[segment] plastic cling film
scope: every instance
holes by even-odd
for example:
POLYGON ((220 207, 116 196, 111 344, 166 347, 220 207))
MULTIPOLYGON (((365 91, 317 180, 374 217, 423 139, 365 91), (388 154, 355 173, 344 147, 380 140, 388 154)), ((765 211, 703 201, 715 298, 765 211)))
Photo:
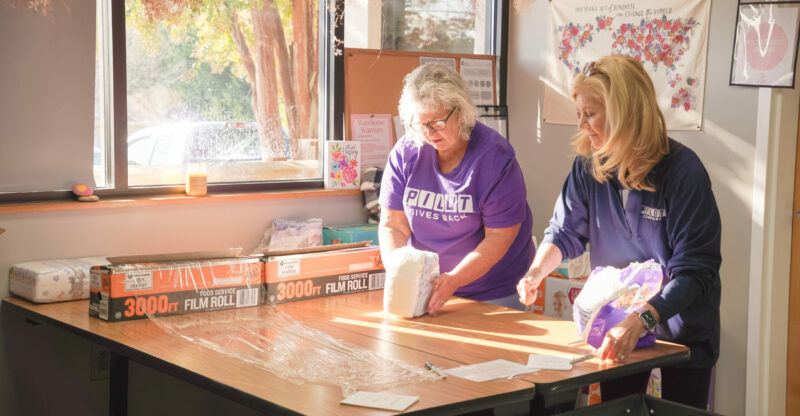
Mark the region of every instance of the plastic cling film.
POLYGON ((262 307, 242 310, 231 310, 208 314, 172 316, 151 319, 158 325, 168 332, 205 347, 264 369, 295 384, 314 383, 339 386, 346 397, 360 390, 380 391, 399 385, 439 379, 435 373, 399 360, 383 357, 369 350, 347 343, 319 330, 307 326, 274 307, 262 307))

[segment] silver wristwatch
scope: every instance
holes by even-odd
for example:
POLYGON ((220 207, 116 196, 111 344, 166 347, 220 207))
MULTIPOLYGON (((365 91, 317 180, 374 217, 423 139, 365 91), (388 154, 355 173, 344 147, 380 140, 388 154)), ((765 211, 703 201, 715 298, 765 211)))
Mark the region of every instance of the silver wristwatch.
POLYGON ((658 323, 657 319, 656 319, 651 310, 645 308, 638 314, 639 318, 646 330, 652 330, 658 323))

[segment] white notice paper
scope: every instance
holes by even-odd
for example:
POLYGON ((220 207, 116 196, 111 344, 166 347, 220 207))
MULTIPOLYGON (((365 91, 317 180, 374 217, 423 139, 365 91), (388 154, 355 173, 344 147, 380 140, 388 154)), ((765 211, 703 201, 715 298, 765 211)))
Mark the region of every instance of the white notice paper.
POLYGON ((520 374, 528 373, 536 371, 522 364, 501 359, 492 361, 444 370, 444 372, 450 375, 478 382, 511 377, 520 374))
POLYGON ((456 63, 454 58, 434 57, 420 56, 420 66, 428 64, 439 65, 447 67, 456 72, 456 63))
POLYGON ((572 366, 571 362, 572 358, 571 356, 563 356, 540 354, 530 354, 527 367, 537 369, 560 370, 571 370, 572 366))
POLYGON ((375 392, 359 391, 339 402, 342 404, 390 410, 395 411, 403 411, 418 401, 419 397, 393 394, 389 393, 375 392))
POLYGON ((360 159, 362 172, 366 167, 385 167, 388 157, 393 145, 392 128, 392 117, 388 114, 353 114, 351 117, 351 130, 352 140, 361 142, 361 152, 360 159))
POLYGON ((492 66, 493 62, 490 60, 461 58, 460 73, 469 86, 471 97, 475 105, 494 105, 494 95, 492 66))

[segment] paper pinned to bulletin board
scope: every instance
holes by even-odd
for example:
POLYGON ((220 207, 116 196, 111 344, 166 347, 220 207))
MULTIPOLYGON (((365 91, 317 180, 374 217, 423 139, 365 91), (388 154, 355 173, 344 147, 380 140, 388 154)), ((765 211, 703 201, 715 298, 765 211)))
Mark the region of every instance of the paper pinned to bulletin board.
POLYGON ((576 125, 575 108, 570 92, 572 78, 589 62, 610 54, 621 54, 635 57, 640 60, 653 81, 659 105, 665 117, 668 129, 685 130, 700 130, 703 108, 710 6, 711 0, 639 0, 635 1, 601 0, 589 2, 582 0, 551 0, 550 5, 550 50, 547 56, 547 68, 543 112, 543 122, 576 125))
POLYGON ((351 114, 351 140, 361 142, 361 162, 360 169, 363 170, 369 167, 385 167, 390 152, 394 143, 393 136, 393 122, 391 114, 351 114))
POLYGON ((352 141, 326 141, 325 150, 325 164, 326 168, 325 179, 325 187, 328 189, 360 189, 360 180, 361 176, 360 161, 360 142, 352 141))
POLYGON ((482 105, 494 105, 493 65, 492 61, 465 58, 461 58, 460 73, 470 88, 470 94, 474 104, 479 106, 482 105))
POLYGON ((419 60, 420 62, 420 66, 428 64, 446 66, 456 72, 456 62, 455 58, 441 57, 420 56, 419 60))

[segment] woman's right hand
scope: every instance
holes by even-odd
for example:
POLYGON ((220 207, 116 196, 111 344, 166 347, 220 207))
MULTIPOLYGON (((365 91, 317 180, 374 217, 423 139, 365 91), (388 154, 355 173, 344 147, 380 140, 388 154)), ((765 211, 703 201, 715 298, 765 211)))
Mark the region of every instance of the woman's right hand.
POLYGON ((517 286, 520 302, 526 305, 531 305, 541 294, 538 288, 545 277, 557 267, 562 260, 563 256, 559 248, 551 242, 544 242, 538 249, 535 257, 530 268, 526 274, 519 282, 517 286))
POLYGON ((535 277, 529 273, 520 280, 517 285, 517 291, 519 296, 520 302, 526 305, 532 305, 534 302, 540 294, 539 287, 542 279, 535 277))

